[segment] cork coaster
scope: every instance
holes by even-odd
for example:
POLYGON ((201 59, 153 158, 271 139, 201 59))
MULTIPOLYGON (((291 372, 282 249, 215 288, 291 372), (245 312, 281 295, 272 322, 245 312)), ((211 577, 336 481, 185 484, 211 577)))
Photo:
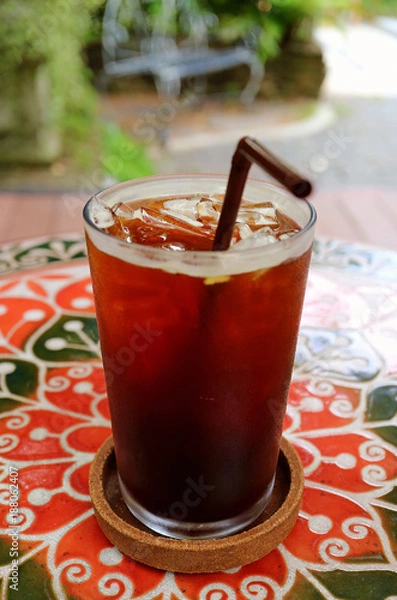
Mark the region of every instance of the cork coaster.
POLYGON ((250 563, 264 556, 276 547, 291 531, 298 516, 303 492, 304 482, 303 470, 298 455, 290 443, 284 437, 282 440, 274 490, 266 509, 249 527, 241 532, 224 538, 203 540, 178 540, 165 537, 149 530, 134 517, 124 503, 118 484, 113 439, 109 438, 102 446, 94 457, 90 472, 90 492, 97 520, 105 536, 121 551, 133 559, 150 566, 169 571, 188 573, 205 573, 221 571, 250 563))

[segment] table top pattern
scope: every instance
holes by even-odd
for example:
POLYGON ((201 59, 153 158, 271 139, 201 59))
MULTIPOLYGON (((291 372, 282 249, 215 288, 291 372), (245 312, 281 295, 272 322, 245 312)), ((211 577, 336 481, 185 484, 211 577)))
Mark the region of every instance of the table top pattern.
POLYGON ((341 599, 392 600, 397 596, 397 254, 334 241, 316 241, 285 425, 285 434, 299 452, 305 471, 305 488, 302 509, 293 531, 275 551, 255 563, 226 572, 204 575, 183 575, 148 568, 122 555, 104 536, 95 521, 88 491, 88 472, 94 453, 110 434, 109 416, 99 348, 91 287, 83 240, 76 236, 8 244, 0 250, 0 570, 2 599, 89 599, 232 600, 236 599, 333 600, 341 599))

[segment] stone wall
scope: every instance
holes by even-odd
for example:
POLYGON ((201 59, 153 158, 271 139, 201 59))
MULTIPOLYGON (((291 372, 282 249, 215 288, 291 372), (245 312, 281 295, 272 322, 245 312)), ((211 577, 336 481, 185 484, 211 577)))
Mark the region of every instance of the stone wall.
POLYGON ((62 151, 62 141, 60 133, 51 123, 52 104, 54 100, 52 96, 49 75, 47 66, 44 62, 36 61, 26 61, 17 68, 7 80, 7 84, 3 84, 0 94, 0 164, 24 163, 41 164, 51 163, 59 157, 62 151))

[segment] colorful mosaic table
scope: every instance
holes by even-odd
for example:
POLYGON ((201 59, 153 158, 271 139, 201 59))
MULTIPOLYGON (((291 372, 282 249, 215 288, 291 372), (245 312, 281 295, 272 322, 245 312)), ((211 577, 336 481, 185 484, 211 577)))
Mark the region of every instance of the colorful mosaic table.
POLYGON ((102 534, 94 518, 88 490, 88 472, 94 453, 111 432, 88 270, 82 238, 70 236, 66 239, 45 239, 5 246, 0 251, 0 476, 1 540, 0 553, 1 599, 128 600, 132 598, 170 600, 298 599, 302 600, 335 599, 396 600, 397 590, 397 254, 332 241, 316 243, 284 433, 299 452, 305 471, 305 489, 302 509, 294 530, 270 555, 250 565, 211 575, 182 575, 150 569, 123 556, 102 534))

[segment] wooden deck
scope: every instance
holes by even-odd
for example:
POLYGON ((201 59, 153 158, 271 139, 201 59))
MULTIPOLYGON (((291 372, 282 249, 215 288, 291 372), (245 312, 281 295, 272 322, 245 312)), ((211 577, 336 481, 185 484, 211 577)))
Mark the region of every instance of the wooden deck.
MULTIPOLYGON (((397 194, 393 190, 376 188, 344 188, 332 190, 322 190, 312 199, 318 213, 317 235, 349 241, 360 242, 397 251, 397 194)), ((70 192, 64 194, 0 192, 0 243, 47 235, 79 232, 83 233, 82 209, 88 197, 70 192)))
POLYGON ((58 193, 0 192, 0 209, 1 213, 0 228, 0 243, 48 235, 53 235, 78 232, 83 233, 83 220, 82 213, 83 207, 88 197, 82 197, 77 193, 58 193))

